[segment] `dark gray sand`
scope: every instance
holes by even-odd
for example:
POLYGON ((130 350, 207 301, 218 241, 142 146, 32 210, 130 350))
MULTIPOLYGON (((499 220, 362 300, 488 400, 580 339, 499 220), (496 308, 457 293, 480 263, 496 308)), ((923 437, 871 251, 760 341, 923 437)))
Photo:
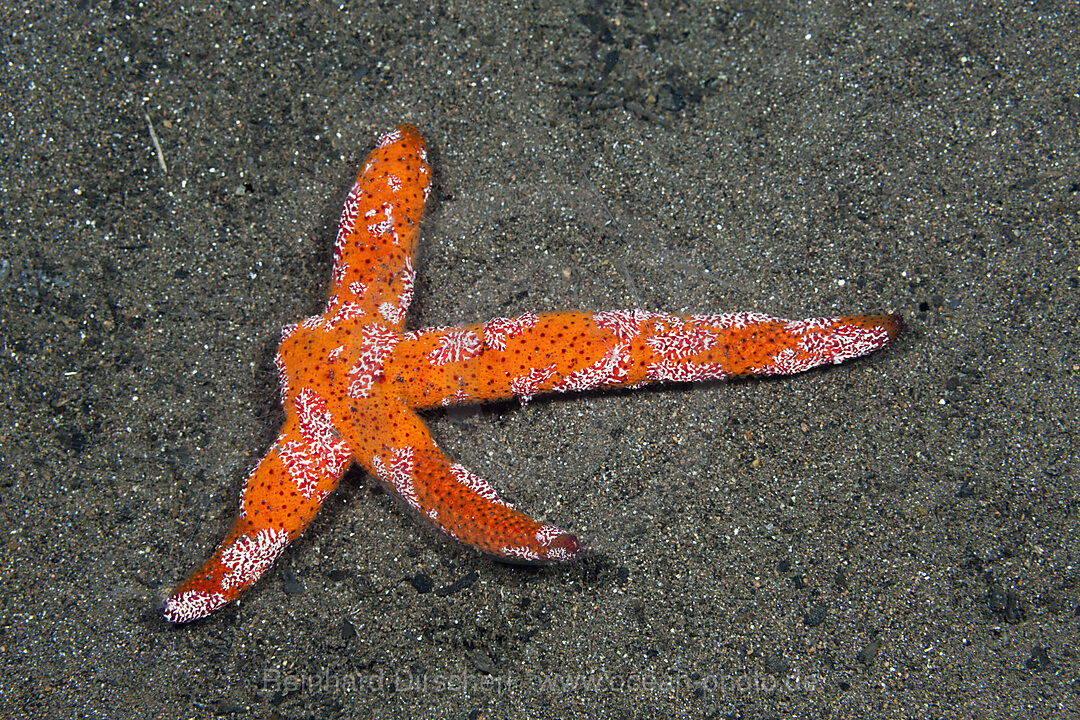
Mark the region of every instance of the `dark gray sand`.
POLYGON ((2 12, 0 433, 3 595, 0 619, 0 712, 15 717, 515 718, 628 717, 1051 717, 1080 703, 1076 430, 1080 256, 1080 20, 1074 3, 905 3, 535 4, 454 3, 346 10, 336 3, 191 4, 92 1, 8 6, 2 12), (232 520, 240 483, 281 422, 272 356, 280 326, 321 309, 339 208, 358 166, 380 132, 402 121, 419 125, 432 145, 438 189, 425 223, 412 328, 554 309, 755 310, 792 317, 880 311, 904 312, 911 330, 892 348, 863 360, 786 379, 568 397, 428 415, 438 442, 525 510, 578 532, 592 553, 577 565, 531 569, 501 565, 444 542, 353 471, 307 532, 241 602, 191 626, 167 626, 155 609, 167 591, 205 557, 232 520))

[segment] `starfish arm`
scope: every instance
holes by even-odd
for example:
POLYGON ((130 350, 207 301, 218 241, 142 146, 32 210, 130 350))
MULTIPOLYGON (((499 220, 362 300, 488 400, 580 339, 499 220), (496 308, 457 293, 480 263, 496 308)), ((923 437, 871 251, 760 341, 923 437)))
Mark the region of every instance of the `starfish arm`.
POLYGON ((385 379, 411 408, 520 398, 523 402, 541 393, 589 390, 602 387, 635 386, 659 382, 689 382, 724 379, 737 376, 794 374, 823 364, 842 362, 884 348, 900 334, 903 324, 899 315, 874 315, 808 319, 792 321, 756 313, 675 315, 637 310, 590 313, 573 312, 501 318, 463 328, 433 328, 407 333, 386 362, 385 379))
POLYGON ((553 525, 540 522, 522 513, 503 500, 487 482, 451 460, 437 447, 421 419, 397 399, 389 399, 371 416, 357 415, 345 431, 346 439, 357 448, 356 460, 393 493, 419 517, 435 526, 452 539, 508 562, 550 562, 574 559, 578 554, 579 546, 575 536, 553 525), (372 438, 371 428, 373 420, 386 432, 376 439, 372 438), (367 456, 362 447, 371 451, 367 456))
POLYGON ((426 144, 415 127, 403 125, 382 136, 362 167, 344 204, 334 250, 334 262, 329 300, 324 315, 328 328, 334 319, 351 320, 361 315, 379 317, 399 331, 413 295, 414 272, 412 262, 419 236, 420 221, 431 189, 431 174, 427 159, 426 144))
POLYGON ((231 529, 210 558, 170 595, 161 611, 168 622, 184 623, 206 616, 232 601, 261 577, 291 541, 298 537, 316 515, 322 502, 338 483, 348 462, 348 455, 339 448, 321 447, 300 418, 287 422, 275 443, 245 481, 241 491, 238 515, 231 529))

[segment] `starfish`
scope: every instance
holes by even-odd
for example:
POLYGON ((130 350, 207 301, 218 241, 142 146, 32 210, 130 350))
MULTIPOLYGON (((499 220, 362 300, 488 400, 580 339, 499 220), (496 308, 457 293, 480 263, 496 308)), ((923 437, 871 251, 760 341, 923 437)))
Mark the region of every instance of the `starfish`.
POLYGON ((757 312, 681 315, 639 310, 526 314, 463 327, 432 327, 405 333, 403 328, 414 287, 413 259, 432 180, 424 141, 415 127, 401 126, 383 136, 363 166, 345 202, 336 239, 330 295, 322 314, 284 328, 275 360, 286 417, 278 438, 242 485, 236 522, 210 558, 167 598, 161 613, 168 622, 182 623, 206 616, 238 597, 268 570, 287 545, 303 532, 353 461, 361 465, 419 516, 456 541, 507 562, 555 562, 575 559, 581 550, 575 534, 534 519, 505 502, 490 484, 446 456, 434 443, 417 409, 519 398, 523 404, 536 395, 611 387, 637 387, 651 383, 712 381, 747 375, 784 375, 865 355, 891 343, 904 327, 900 315, 867 315, 790 321, 757 312))

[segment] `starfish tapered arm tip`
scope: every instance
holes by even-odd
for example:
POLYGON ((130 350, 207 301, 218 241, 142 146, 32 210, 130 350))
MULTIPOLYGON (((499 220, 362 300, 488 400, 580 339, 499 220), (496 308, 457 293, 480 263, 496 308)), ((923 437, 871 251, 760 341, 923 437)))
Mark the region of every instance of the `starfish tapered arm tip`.
POLYGON ((526 547, 507 547, 501 548, 500 552, 491 556, 498 561, 510 564, 549 564, 573 561, 579 558, 582 548, 576 535, 554 526, 545 525, 537 532, 537 538, 540 542, 538 549, 534 550, 526 547))
POLYGON ((891 323, 891 327, 889 331, 890 341, 894 341, 898 336, 906 332, 907 326, 904 317, 901 313, 894 313, 889 316, 891 323))

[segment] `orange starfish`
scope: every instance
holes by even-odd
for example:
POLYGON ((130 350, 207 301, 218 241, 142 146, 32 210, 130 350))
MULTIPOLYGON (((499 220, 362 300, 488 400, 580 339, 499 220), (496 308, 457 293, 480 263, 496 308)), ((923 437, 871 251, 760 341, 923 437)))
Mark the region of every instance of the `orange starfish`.
POLYGON ((276 359, 286 420, 277 440, 242 485, 237 521, 209 560, 170 596, 162 609, 165 620, 184 623, 205 616, 226 605, 259 579, 291 541, 301 534, 352 462, 359 463, 419 514, 452 538, 502 560, 520 562, 564 561, 577 557, 580 545, 573 534, 525 515, 501 499, 489 484, 444 455, 433 441, 415 409, 518 398, 523 402, 538 394, 665 382, 694 382, 738 376, 788 374, 864 355, 889 344, 901 332, 902 319, 894 314, 790 321, 757 313, 677 315, 649 311, 569 312, 495 319, 467 327, 437 327, 403 333, 403 325, 413 292, 413 258, 431 182, 424 141, 414 127, 402 126, 382 137, 363 167, 345 203, 336 240, 330 296, 323 314, 284 328, 276 359))

